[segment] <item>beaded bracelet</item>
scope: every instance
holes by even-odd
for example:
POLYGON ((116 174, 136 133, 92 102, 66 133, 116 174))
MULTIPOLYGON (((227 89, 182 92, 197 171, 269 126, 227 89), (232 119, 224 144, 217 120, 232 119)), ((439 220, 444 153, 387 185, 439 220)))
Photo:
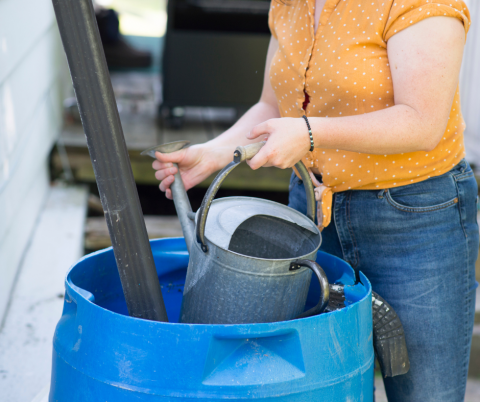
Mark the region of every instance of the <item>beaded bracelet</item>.
POLYGON ((304 115, 302 116, 305 121, 307 125, 310 139, 310 151, 311 153, 314 149, 314 143, 313 136, 309 122, 306 116, 304 115))

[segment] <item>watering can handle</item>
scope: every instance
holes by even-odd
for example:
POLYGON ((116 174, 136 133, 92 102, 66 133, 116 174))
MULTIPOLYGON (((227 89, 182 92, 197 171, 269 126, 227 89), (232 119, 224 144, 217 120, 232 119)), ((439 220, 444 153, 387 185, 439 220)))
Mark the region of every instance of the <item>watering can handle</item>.
POLYGON ((234 162, 241 162, 252 159, 260 150, 266 143, 266 141, 263 141, 251 144, 250 144, 243 146, 239 146, 235 149, 234 154, 234 162))
MULTIPOLYGON (((266 141, 265 141, 237 147, 234 153, 234 160, 221 170, 209 187, 200 207, 198 211, 198 220, 196 226, 196 238, 201 248, 204 252, 208 252, 208 247, 206 243, 205 234, 206 221, 211 204, 216 194, 222 183, 231 171, 242 162, 253 158, 265 144, 266 141)), ((295 167, 300 175, 305 186, 307 202, 307 217, 314 221, 315 219, 315 197, 313 185, 308 171, 302 161, 296 163, 295 167)))
POLYGON ((290 271, 298 270, 303 267, 310 268, 317 277, 319 281, 321 293, 320 299, 317 305, 301 314, 294 319, 304 318, 312 316, 317 315, 324 311, 327 306, 329 302, 329 283, 327 277, 325 273, 318 263, 310 260, 300 259, 291 263, 290 267, 290 271))

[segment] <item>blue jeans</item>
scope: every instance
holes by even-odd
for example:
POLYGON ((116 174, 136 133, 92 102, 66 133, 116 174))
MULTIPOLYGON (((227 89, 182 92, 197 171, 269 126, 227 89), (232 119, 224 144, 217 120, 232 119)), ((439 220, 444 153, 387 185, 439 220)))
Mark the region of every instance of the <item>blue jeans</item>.
MULTIPOLYGON (((477 222, 477 185, 472 171, 467 162, 463 160, 449 172, 416 184, 384 190, 362 190, 341 192, 334 195, 331 224, 322 231, 322 250, 341 258, 350 263, 354 269, 362 271, 370 280, 374 290, 393 306, 403 323, 411 367, 406 375, 383 379, 389 402, 459 402, 464 400, 474 319, 475 301, 475 264, 479 248, 479 230, 477 222)), ((306 198, 303 182, 293 174, 290 185, 289 206, 306 214, 306 198)))

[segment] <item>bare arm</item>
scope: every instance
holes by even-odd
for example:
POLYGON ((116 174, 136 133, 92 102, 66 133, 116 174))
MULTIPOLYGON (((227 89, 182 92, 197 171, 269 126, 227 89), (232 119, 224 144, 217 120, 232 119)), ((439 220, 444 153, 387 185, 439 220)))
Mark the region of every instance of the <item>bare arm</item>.
MULTIPOLYGON (((315 145, 322 148, 337 149, 364 153, 381 154, 403 153, 423 150, 428 151, 436 147, 444 133, 457 85, 465 40, 465 32, 461 22, 455 18, 443 17, 432 17, 416 24, 391 37, 387 44, 387 48, 394 89, 395 106, 382 110, 362 115, 334 118, 309 117, 313 133, 315 145)), ((264 147, 257 156, 250 161, 250 166, 255 169, 261 166, 277 166, 283 168, 293 166, 310 149, 304 121, 300 119, 282 119, 282 122, 271 120, 254 128, 248 138, 254 138, 258 135, 269 135, 268 147, 264 147), (298 135, 298 140, 292 139, 292 135, 298 135), (287 140, 291 145, 283 145, 287 140)))
POLYGON ((157 170, 155 174, 156 178, 161 181, 160 189, 166 193, 167 198, 171 198, 170 186, 174 180, 174 175, 177 170, 171 163, 178 163, 186 189, 188 189, 198 184, 214 172, 224 167, 232 160, 234 149, 239 145, 243 145, 253 142, 258 142, 258 139, 248 139, 246 135, 257 125, 268 120, 280 117, 276 98, 269 79, 269 71, 272 59, 278 48, 278 41, 272 37, 268 48, 262 93, 259 102, 252 107, 228 130, 216 138, 206 143, 193 146, 181 151, 169 154, 156 153, 157 160, 153 162, 153 168, 157 170))

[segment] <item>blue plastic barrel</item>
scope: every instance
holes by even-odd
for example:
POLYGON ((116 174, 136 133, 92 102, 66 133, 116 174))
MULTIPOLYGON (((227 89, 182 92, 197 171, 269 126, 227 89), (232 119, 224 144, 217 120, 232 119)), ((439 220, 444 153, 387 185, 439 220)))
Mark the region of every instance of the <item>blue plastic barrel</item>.
MULTIPOLYGON (((111 248, 86 256, 71 268, 66 278, 66 291, 63 314, 55 331, 50 398, 50 402, 106 402, 159 401, 179 402, 196 400, 201 401, 237 401, 251 400, 296 402, 329 401, 371 401, 373 397, 373 376, 374 356, 372 336, 371 288, 367 279, 361 274, 361 284, 353 286, 354 276, 350 266, 338 258, 319 252, 317 260, 326 272, 330 282, 345 283, 347 308, 305 319, 263 324, 219 325, 178 324, 184 282, 188 258, 184 239, 155 239, 151 244, 170 323, 155 322, 129 317, 127 311, 113 253, 111 248)), ((313 282, 308 299, 314 304, 318 299, 318 284, 313 282)))

